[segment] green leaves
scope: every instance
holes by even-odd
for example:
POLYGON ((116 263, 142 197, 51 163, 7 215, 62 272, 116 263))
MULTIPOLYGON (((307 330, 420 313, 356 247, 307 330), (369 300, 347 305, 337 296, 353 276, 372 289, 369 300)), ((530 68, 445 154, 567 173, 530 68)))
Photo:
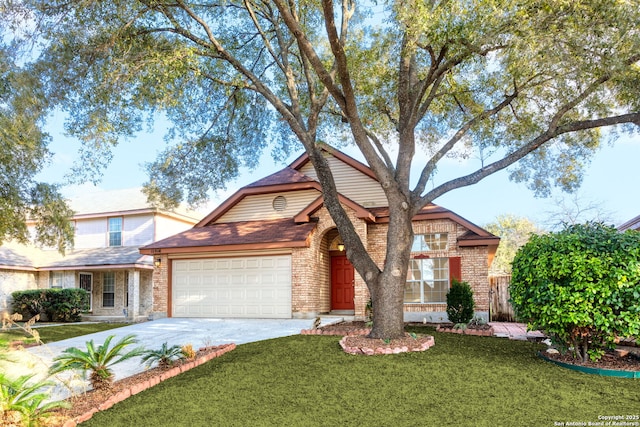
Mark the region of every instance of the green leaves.
POLYGON ((111 342, 116 335, 110 335, 105 340, 103 344, 96 347, 92 339, 86 343, 86 350, 82 350, 74 347, 69 348, 65 350, 58 356, 54 358, 54 363, 50 368, 50 374, 54 374, 68 370, 81 370, 84 374, 91 372, 90 378, 93 389, 108 388, 113 380, 113 373, 110 367, 124 361, 143 354, 144 349, 140 347, 125 351, 125 349, 136 342, 135 335, 130 335, 124 336, 111 347, 111 342))
POLYGON ((637 270, 640 263, 640 232, 634 231, 619 233, 615 228, 596 223, 588 223, 584 225, 571 225, 560 232, 532 236, 529 242, 518 251, 513 263, 513 272, 510 290, 514 307, 519 317, 528 321, 533 327, 542 329, 562 341, 567 347, 573 346, 583 359, 587 357, 597 358, 601 356, 599 349, 609 346, 616 337, 635 336, 640 328, 640 307, 637 296, 640 292, 640 275, 637 270))

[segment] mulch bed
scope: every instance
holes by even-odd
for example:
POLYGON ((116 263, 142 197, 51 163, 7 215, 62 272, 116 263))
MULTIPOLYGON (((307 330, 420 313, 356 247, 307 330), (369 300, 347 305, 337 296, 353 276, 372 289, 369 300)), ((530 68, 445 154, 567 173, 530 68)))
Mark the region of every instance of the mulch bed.
POLYGON ((70 408, 63 408, 56 410, 54 415, 45 421, 44 426, 57 426, 72 427, 91 418, 93 413, 108 409, 116 403, 132 395, 140 392, 182 372, 186 371, 235 348, 235 344, 224 344, 224 345, 208 347, 198 350, 194 359, 190 360, 177 361, 170 367, 166 369, 156 367, 142 372, 138 374, 115 381, 110 390, 90 390, 84 393, 70 397, 66 401, 70 404, 70 408))
POLYGON ((542 354, 546 357, 564 363, 573 365, 599 369, 605 369, 631 371, 640 371, 640 358, 631 354, 624 357, 619 357, 608 351, 598 362, 586 361, 588 362, 582 362, 575 359, 571 353, 564 354, 543 352, 542 354))

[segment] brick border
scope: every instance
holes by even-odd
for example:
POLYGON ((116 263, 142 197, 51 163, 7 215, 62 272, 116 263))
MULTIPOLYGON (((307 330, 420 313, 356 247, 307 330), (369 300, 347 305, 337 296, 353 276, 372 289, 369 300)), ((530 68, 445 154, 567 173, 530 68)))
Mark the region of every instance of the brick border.
MULTIPOLYGON (((235 349, 237 345, 234 343, 217 346, 213 346, 219 349, 206 355, 199 357, 192 361, 170 369, 159 374, 149 379, 136 384, 112 396, 96 408, 94 408, 81 415, 66 421, 62 427, 75 427, 79 424, 92 418, 94 414, 108 409, 131 396, 135 395, 164 381, 205 363, 211 360, 235 349)), ((206 350, 211 347, 203 347, 200 351, 206 350)))
POLYGON ((469 328, 464 329, 460 328, 459 329, 455 329, 439 326, 436 328, 436 332, 445 333, 449 333, 469 335, 480 336, 494 336, 494 330, 492 327, 488 329, 481 330, 469 328))
POLYGON ((331 336, 358 335, 368 335, 372 329, 368 328, 356 329, 346 327, 343 329, 338 328, 326 329, 326 330, 321 328, 313 329, 305 329, 300 331, 301 335, 327 335, 331 336))

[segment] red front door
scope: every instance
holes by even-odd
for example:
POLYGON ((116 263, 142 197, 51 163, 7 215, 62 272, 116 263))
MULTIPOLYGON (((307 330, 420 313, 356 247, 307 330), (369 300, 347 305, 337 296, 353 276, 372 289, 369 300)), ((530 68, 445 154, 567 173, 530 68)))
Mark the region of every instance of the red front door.
POLYGON ((331 310, 354 310, 354 268, 348 260, 346 256, 335 256, 331 257, 331 310))

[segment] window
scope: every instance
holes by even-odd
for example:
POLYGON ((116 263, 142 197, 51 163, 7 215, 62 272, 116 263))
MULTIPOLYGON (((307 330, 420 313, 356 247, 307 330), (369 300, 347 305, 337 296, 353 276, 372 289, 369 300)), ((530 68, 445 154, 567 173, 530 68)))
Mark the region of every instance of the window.
POLYGON ((105 272, 103 275, 103 307, 115 307, 115 272, 105 272))
POLYGON ((52 271, 51 273, 50 271, 49 282, 50 288, 63 288, 63 280, 64 276, 63 272, 59 271, 52 271))
POLYGON ((108 246, 122 246, 122 217, 117 217, 113 218, 108 218, 108 246))
POLYGON ((407 282, 405 286, 404 303, 446 303, 446 297, 449 287, 449 258, 425 258, 423 259, 411 259, 410 261, 407 282))
POLYGON ((442 250, 447 250, 448 246, 448 237, 447 233, 433 233, 431 234, 425 234, 415 235, 412 247, 412 252, 420 252, 442 250))

